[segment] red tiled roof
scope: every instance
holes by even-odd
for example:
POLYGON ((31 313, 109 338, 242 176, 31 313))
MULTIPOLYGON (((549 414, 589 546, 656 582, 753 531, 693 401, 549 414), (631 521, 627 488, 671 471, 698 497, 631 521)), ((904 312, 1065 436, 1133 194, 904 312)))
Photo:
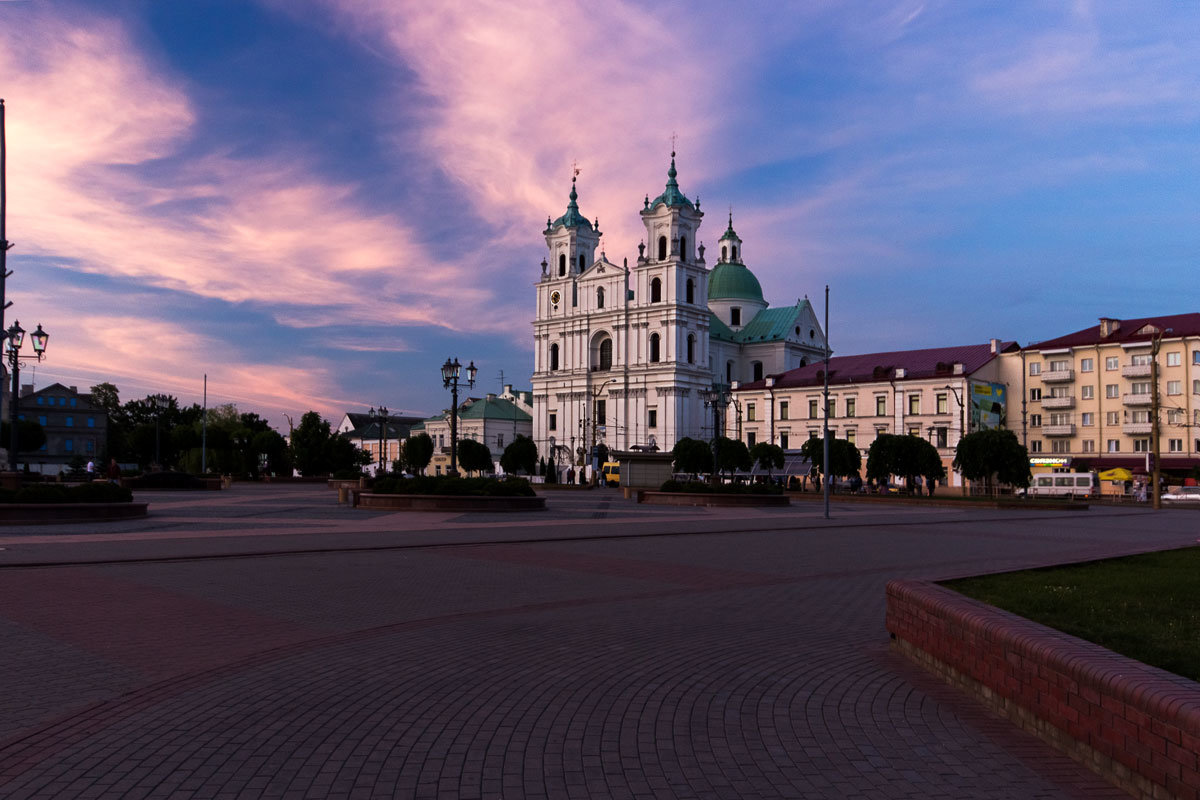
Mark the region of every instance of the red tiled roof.
MULTIPOLYGON (((985 344, 831 357, 830 362, 830 384, 861 383, 894 379, 897 367, 905 369, 905 379, 940 377, 952 378, 954 374, 954 362, 963 363, 962 374, 969 375, 990 362, 997 354, 992 352, 990 342, 985 344)), ((775 388, 822 385, 824 364, 822 361, 775 375, 775 388)), ((766 385, 765 379, 740 385, 739 390, 764 389, 766 385)), ((1002 341, 999 346, 999 353, 1020 349, 1015 341, 1002 341)))
POLYGON ((1056 338, 1028 345, 1026 350, 1044 350, 1102 344, 1147 341, 1151 339, 1154 331, 1143 331, 1149 325, 1161 330, 1172 329, 1167 337, 1175 337, 1200 335, 1200 313, 1181 314, 1137 319, 1113 320, 1118 326, 1108 337, 1102 337, 1100 324, 1056 338))

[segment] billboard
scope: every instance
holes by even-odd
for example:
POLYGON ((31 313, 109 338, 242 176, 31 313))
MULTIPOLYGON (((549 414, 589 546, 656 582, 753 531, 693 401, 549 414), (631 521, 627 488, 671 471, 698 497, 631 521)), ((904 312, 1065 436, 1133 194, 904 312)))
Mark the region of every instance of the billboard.
POLYGON ((1006 412, 1007 386, 1002 383, 980 382, 972 381, 970 385, 970 420, 968 431, 975 431, 1006 427, 1006 412))

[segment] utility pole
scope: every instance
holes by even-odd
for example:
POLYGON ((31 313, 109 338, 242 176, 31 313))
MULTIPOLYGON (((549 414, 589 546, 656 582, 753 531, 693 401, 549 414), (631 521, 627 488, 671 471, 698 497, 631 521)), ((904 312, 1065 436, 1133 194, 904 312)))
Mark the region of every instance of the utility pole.
POLYGON ((829 288, 828 283, 825 288, 825 324, 824 337, 825 341, 824 364, 824 398, 823 451, 823 468, 822 472, 824 511, 824 518, 828 520, 830 516, 830 488, 829 471, 830 467, 829 416, 830 409, 829 402, 829 364, 830 358, 829 335, 829 288))
POLYGON ((1159 415, 1160 411, 1158 369, 1157 360, 1161 346, 1161 342, 1164 331, 1160 330, 1154 334, 1152 341, 1151 378, 1151 449, 1153 461, 1153 468, 1151 476, 1152 484, 1150 488, 1153 509, 1157 510, 1161 509, 1160 485, 1161 477, 1160 432, 1159 415))

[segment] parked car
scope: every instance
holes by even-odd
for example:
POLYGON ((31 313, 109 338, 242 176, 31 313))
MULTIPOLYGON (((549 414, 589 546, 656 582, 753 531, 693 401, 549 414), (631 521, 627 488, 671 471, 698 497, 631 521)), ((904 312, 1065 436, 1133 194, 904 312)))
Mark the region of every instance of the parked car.
POLYGON ((1182 487, 1177 487, 1162 495, 1161 499, 1164 501, 1177 502, 1191 502, 1200 503, 1200 486, 1184 486, 1182 487))

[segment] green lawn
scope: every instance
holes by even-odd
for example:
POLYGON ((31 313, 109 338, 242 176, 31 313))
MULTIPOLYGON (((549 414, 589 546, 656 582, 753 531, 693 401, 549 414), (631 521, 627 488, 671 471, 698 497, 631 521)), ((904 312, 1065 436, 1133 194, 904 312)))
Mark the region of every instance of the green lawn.
POLYGON ((1200 682, 1200 547, 1182 549, 1082 564, 992 575, 945 582, 946 586, 974 598, 1095 643, 1132 658, 1200 682))

